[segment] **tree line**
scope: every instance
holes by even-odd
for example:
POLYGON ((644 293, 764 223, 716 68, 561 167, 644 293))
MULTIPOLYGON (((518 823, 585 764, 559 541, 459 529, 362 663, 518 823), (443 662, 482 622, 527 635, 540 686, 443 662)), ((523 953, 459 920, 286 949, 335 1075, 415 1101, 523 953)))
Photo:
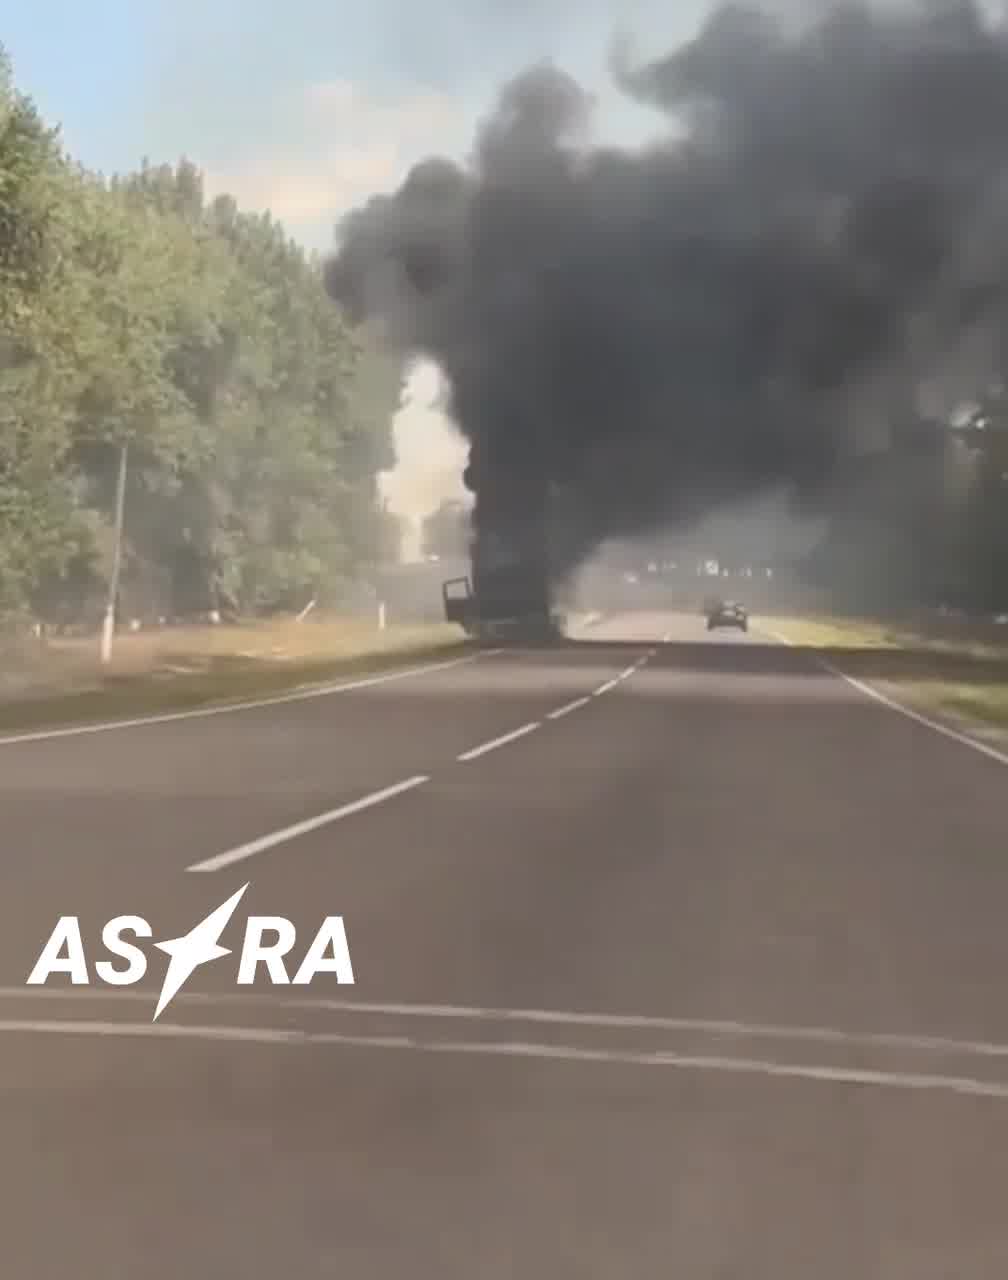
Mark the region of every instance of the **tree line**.
POLYGON ((0 51, 0 616, 75 621, 98 616, 110 569, 117 482, 125 450, 126 473, 121 612, 183 615, 207 609, 244 614, 299 606, 314 596, 333 596, 394 554, 399 529, 380 501, 376 475, 394 461, 390 422, 399 396, 400 367, 348 326, 324 291, 320 261, 294 243, 268 213, 242 212, 228 195, 207 200, 200 172, 191 164, 153 165, 110 179, 75 164, 29 98, 16 90, 8 61, 0 51))
MULTIPOLYGON (((112 568, 117 479, 127 457, 120 616, 246 614, 300 608, 312 598, 336 603, 396 553, 400 529, 379 498, 377 475, 394 462, 390 423, 400 395, 401 366, 349 325, 325 292, 321 261, 295 244, 269 214, 244 212, 226 194, 209 200, 195 165, 143 165, 134 173, 108 178, 76 164, 28 97, 19 92, 0 49, 0 620, 26 616, 53 622, 98 621, 112 568)), ((868 496, 812 565, 826 583, 863 597, 873 579, 884 602, 896 582, 919 599, 949 601, 974 610, 1008 608, 1008 394, 998 387, 959 432, 959 462, 950 468, 944 448, 911 467, 901 455, 868 488, 868 496)), ((471 534, 468 511, 448 502, 430 517, 422 534, 426 556, 463 556, 471 534)))

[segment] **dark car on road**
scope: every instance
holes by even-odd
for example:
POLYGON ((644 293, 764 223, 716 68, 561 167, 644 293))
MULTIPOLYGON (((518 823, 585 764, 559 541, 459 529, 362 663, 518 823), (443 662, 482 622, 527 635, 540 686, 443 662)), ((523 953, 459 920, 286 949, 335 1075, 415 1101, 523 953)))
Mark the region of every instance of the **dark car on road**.
POLYGON ((707 620, 707 630, 711 630, 725 627, 733 627, 744 631, 748 631, 748 616, 744 606, 737 602, 729 601, 719 601, 711 604, 706 610, 707 620))

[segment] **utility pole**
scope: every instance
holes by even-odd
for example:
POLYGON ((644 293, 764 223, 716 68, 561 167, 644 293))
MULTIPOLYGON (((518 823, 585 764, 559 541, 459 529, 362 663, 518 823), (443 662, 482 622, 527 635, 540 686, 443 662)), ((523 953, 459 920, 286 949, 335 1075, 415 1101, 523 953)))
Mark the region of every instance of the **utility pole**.
POLYGON ((109 590, 101 640, 101 662, 106 665, 110 662, 115 624, 116 608, 118 597, 121 566, 128 445, 123 441, 120 450, 116 497, 113 555, 112 569, 109 582, 109 590))

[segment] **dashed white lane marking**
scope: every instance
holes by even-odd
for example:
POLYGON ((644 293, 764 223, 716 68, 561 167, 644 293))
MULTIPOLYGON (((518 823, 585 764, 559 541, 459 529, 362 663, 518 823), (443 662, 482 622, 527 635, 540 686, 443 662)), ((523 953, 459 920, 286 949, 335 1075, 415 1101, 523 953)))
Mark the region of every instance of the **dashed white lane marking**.
POLYGON ((180 1039, 296 1046, 322 1046, 393 1050, 439 1054, 538 1059, 572 1063, 645 1066, 710 1073, 727 1073, 894 1089, 942 1091, 969 1096, 1008 1100, 1008 1084, 967 1077, 925 1073, 893 1072, 714 1055, 690 1055, 661 1050, 641 1051, 516 1042, 497 1042, 426 1039, 397 1035, 360 1035, 330 1032, 309 1032, 287 1029, 98 1021, 80 1022, 33 1020, 1 1020, 0 1033, 127 1038, 180 1039))
MULTIPOLYGON (((252 990, 244 994, 229 992, 181 992, 175 999, 178 1004, 226 1007, 256 1007, 333 1014, 484 1023, 518 1023, 549 1026, 570 1026, 588 1029, 701 1034, 705 1036, 815 1044, 852 1048, 940 1054, 953 1057, 1008 1058, 1008 1043, 900 1033, 860 1032, 831 1027, 640 1015, 423 1003, 384 1002, 294 997, 252 990)), ((121 1003, 130 1001, 149 1005, 156 991, 70 987, 54 988, 0 987, 0 1000, 121 1003)))
POLYGON ((591 700, 615 689, 618 685, 632 676, 657 652, 653 650, 643 655, 630 666, 596 689, 590 695, 578 699, 571 703, 561 707, 546 716, 546 720, 558 720, 589 704, 591 700))
MULTIPOLYGON (((805 650, 812 661, 862 694, 892 711, 933 731, 1004 765, 1008 765, 1008 755, 966 733, 960 732, 932 718, 917 712, 893 699, 866 683, 847 674, 811 650, 805 650)), ((791 639, 775 631, 766 631, 765 634, 778 642, 791 647, 797 647, 791 639)))
POLYGON ((589 704, 591 699, 586 696, 578 699, 548 714, 547 720, 558 720, 589 704))
MULTIPOLYGON (((312 832, 331 823, 384 802, 429 780, 429 775, 419 775, 363 797, 348 804, 246 843, 188 867, 188 872, 215 872, 286 842, 312 832)), ((533 721, 460 754, 456 759, 461 762, 473 761, 497 749, 526 736, 540 727, 541 721, 533 721)), ((556 720, 587 704, 591 698, 584 697, 548 715, 547 719, 556 720)), ((595 693, 606 692, 634 674, 640 664, 636 662, 595 693)))
POLYGON ((219 704, 211 706, 111 721, 83 724, 0 736, 0 747, 195 719, 234 713, 341 694, 439 671, 499 655, 503 650, 487 650, 442 662, 423 664, 337 684, 314 686, 255 700, 219 704))
POLYGON ((540 727, 540 721, 532 721, 510 732, 459 755, 457 759, 463 762, 471 761, 527 735, 540 727))
POLYGON ((271 833, 188 867, 188 872, 214 872, 328 825, 341 819, 378 805, 429 781, 428 775, 418 775, 386 788, 369 794, 345 805, 271 833))

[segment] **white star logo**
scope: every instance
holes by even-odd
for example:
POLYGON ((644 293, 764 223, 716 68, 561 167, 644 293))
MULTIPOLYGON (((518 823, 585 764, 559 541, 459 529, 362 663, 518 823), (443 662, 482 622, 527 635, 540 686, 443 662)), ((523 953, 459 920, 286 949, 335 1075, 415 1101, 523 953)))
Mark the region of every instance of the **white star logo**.
POLYGON ((198 966, 229 954, 230 949, 219 946, 218 940, 251 882, 247 882, 244 886, 183 936, 154 944, 157 948, 166 953, 170 959, 152 1022, 156 1020, 198 966))

